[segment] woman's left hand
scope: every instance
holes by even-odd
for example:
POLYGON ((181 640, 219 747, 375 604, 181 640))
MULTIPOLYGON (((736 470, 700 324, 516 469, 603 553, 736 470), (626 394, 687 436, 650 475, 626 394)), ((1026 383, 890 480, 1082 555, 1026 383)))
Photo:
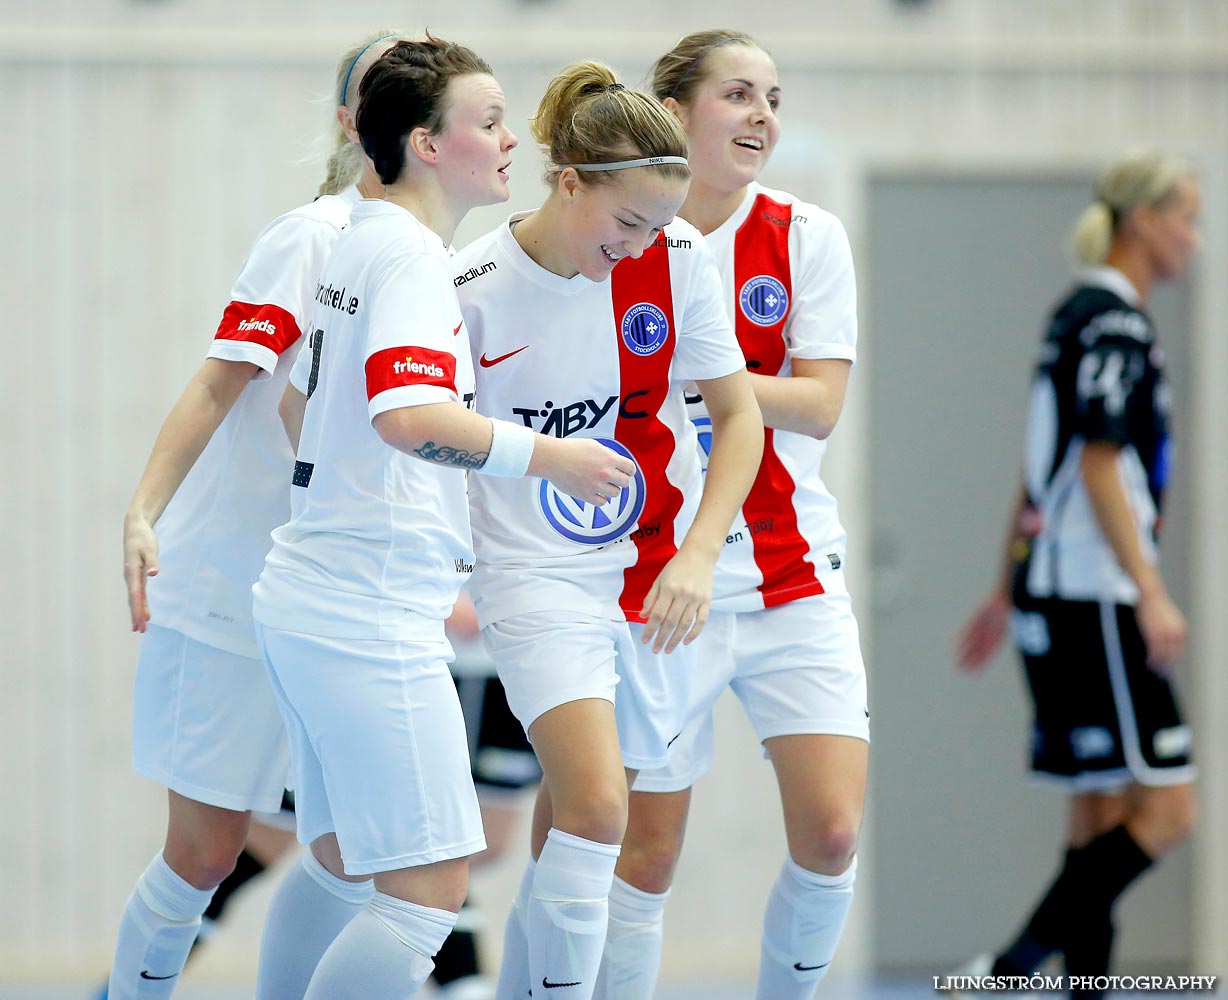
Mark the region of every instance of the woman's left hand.
POLYGON ((689 644, 699 635, 708 620, 711 601, 715 560, 682 548, 664 567, 647 594, 641 614, 647 622, 641 640, 644 644, 653 643, 653 653, 672 653, 680 643, 689 644))

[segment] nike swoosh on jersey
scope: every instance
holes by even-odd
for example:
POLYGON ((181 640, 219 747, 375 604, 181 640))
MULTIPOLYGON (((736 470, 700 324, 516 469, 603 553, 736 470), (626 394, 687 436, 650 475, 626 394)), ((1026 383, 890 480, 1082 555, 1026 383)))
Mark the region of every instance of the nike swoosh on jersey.
POLYGON ((458 335, 463 326, 463 320, 455 327, 453 332, 454 336, 458 335))
POLYGON ((526 345, 508 353, 492 359, 487 358, 484 352, 479 361, 481 367, 486 368, 494 366, 526 349, 530 345, 526 345))
POLYGON ((804 966, 799 962, 794 964, 793 968, 798 971, 816 971, 827 967, 831 963, 829 962, 814 966, 804 966))
POLYGON ((553 983, 549 982, 547 978, 543 977, 542 983, 543 987, 548 989, 555 988, 572 987, 579 986, 583 983, 581 981, 573 982, 563 982, 553 983))
POLYGON ((172 974, 168 976, 153 976, 143 969, 140 973, 140 978, 153 981, 168 980, 176 977, 178 974, 172 974))

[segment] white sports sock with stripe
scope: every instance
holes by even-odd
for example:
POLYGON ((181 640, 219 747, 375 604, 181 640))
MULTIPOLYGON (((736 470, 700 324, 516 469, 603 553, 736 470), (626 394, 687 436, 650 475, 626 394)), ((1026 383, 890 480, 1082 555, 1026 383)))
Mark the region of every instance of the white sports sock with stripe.
POLYGON ((531 986, 526 931, 526 917, 537 863, 530 857, 505 923, 503 953, 495 994, 496 1000, 529 1000, 531 986))
POLYGON ((318 963, 335 938, 365 907, 374 892, 373 881, 353 883, 334 876, 307 850, 284 877, 269 906, 261 941, 256 994, 257 1000, 302 1000, 318 963))
POLYGON ((319 962, 303 1000, 407 1000, 415 995, 428 978, 434 966, 432 959, 454 927, 457 914, 451 911, 423 906, 376 891, 368 904, 337 936, 319 962))
POLYGON ((663 914, 670 892, 652 893, 640 889, 615 876, 609 894, 609 919, 604 951, 594 1000, 652 1000, 660 965, 663 935, 663 914))
POLYGON ((142 875, 127 902, 121 918, 117 945, 108 986, 108 997, 114 1000, 159 1000, 170 997, 200 928, 201 918, 215 891, 196 889, 171 869, 160 851, 142 875))
POLYGON ((590 1000, 595 988, 607 927, 609 894, 620 845, 598 843, 552 828, 539 858, 527 911, 526 929, 533 996, 557 996, 561 1000, 590 1000), (556 994, 542 992, 566 987, 566 993, 556 994))
POLYGON ((847 871, 839 875, 831 876, 809 871, 796 864, 791 857, 786 857, 785 864, 771 891, 765 914, 756 1000, 810 1000, 833 959, 852 902, 857 863, 855 856, 847 871))

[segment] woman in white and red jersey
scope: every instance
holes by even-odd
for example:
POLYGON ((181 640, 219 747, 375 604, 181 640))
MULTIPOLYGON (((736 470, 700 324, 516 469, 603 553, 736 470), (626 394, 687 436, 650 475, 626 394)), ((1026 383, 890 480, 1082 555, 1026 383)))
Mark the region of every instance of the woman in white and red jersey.
POLYGON ((284 728, 257 650, 251 616, 251 586, 259 574, 272 530, 288 516, 286 472, 294 460, 276 411, 326 260, 361 192, 381 190, 373 173, 365 174, 353 124, 359 78, 393 40, 380 32, 349 48, 339 60, 336 79, 336 139, 319 198, 275 219, 260 233, 245 260, 204 363, 167 417, 124 520, 124 564, 133 630, 143 633, 135 684, 133 755, 136 772, 168 786, 169 814, 165 846, 142 875, 123 912, 108 991, 111 1000, 170 996, 215 889, 231 872, 245 841, 252 811, 278 812, 290 763, 284 728))
POLYGON ((608 66, 577 62, 552 80, 533 121, 533 134, 548 154, 549 196, 537 211, 519 215, 464 249, 454 261, 455 279, 474 354, 478 410, 561 439, 597 438, 635 462, 635 479, 623 490, 582 497, 541 482, 481 479, 470 486, 477 564, 473 588, 479 619, 513 711, 528 733, 545 774, 534 822, 533 855, 509 920, 497 997, 521 999, 566 986, 568 998, 592 996, 605 935, 606 900, 626 819, 628 779, 640 768, 661 766, 684 718, 693 663, 689 644, 706 622, 714 564, 758 463, 763 428, 722 302, 718 275, 697 231, 673 218, 688 189, 687 143, 678 122, 649 95, 624 89, 608 66), (707 395, 712 421, 711 475, 704 489, 695 429, 687 417, 683 389, 691 381, 707 395))
POLYGON ((256 634, 290 738, 299 840, 311 847, 310 877, 335 888, 347 885, 360 910, 321 919, 300 905, 302 879, 292 873, 266 919, 257 997, 276 998, 403 1000, 421 987, 465 897, 468 857, 485 847, 444 624, 473 565, 464 472, 518 478, 530 471, 584 497, 617 490, 630 480, 631 463, 594 441, 560 442, 472 412, 473 377, 468 340, 452 283, 447 244, 470 207, 506 200, 508 159, 516 140, 504 123, 504 95, 486 63, 462 46, 429 37, 423 42, 397 42, 361 79, 357 130, 383 186, 382 199, 360 200, 321 277, 307 347, 299 354, 281 409, 296 448, 289 522, 276 529, 263 572, 253 589, 256 634))
MULTIPOLYGON (((845 538, 833 499, 819 476, 825 444, 841 412, 856 340, 855 282, 849 244, 840 222, 828 212, 756 182, 780 135, 778 78, 772 58, 743 33, 718 30, 689 34, 654 65, 652 91, 687 129, 695 177, 679 214, 703 232, 722 275, 724 296, 766 425, 762 465, 717 564, 713 615, 699 643, 691 714, 664 770, 640 773, 631 798, 630 820, 613 892, 602 996, 624 999, 651 997, 659 959, 663 908, 681 845, 692 784, 712 763, 712 705, 727 685, 738 695, 777 774, 789 851, 770 896, 762 929, 758 1000, 800 1000, 811 997, 832 959, 851 901, 868 759, 868 707, 858 631, 843 577, 845 538)), ((692 412, 703 433, 709 416, 702 400, 692 399, 692 412)))

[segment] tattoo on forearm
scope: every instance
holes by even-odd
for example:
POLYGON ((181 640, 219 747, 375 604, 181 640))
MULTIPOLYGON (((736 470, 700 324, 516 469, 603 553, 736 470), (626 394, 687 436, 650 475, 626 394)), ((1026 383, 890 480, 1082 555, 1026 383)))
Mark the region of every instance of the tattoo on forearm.
POLYGON ((444 445, 438 445, 432 441, 428 441, 419 448, 414 450, 414 454, 426 461, 471 470, 483 467, 488 457, 489 452, 471 452, 444 445))

